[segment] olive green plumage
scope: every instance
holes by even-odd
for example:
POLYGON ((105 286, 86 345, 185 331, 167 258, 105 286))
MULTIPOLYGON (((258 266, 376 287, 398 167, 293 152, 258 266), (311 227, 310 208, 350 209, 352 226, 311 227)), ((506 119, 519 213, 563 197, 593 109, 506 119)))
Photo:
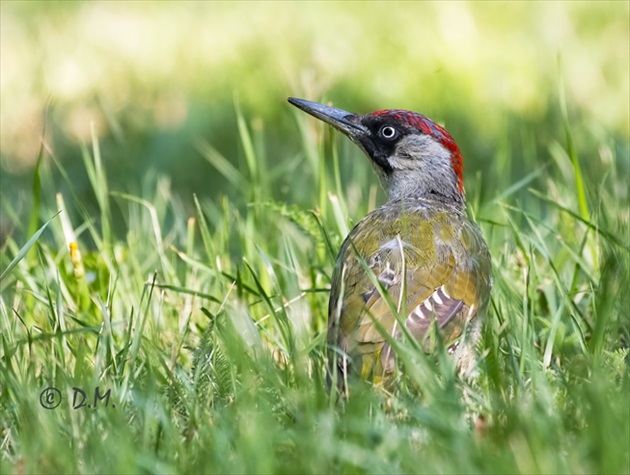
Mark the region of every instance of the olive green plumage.
POLYGON ((375 278, 384 286, 399 312, 404 309, 407 315, 403 316, 407 328, 416 339, 426 345, 425 337, 433 318, 441 330, 446 344, 453 345, 461 335, 463 330, 487 305, 490 286, 490 256, 479 229, 458 207, 422 198, 404 202, 398 201, 392 202, 370 213, 355 226, 342 245, 333 276, 329 310, 328 344, 342 351, 331 353, 331 359, 337 359, 340 373, 344 373, 348 365, 367 378, 379 379, 394 370, 392 353, 387 354, 388 346, 382 331, 400 338, 401 331, 389 305, 375 286, 375 278), (440 304, 430 299, 439 288, 440 304), (406 283, 406 300, 402 301, 403 275, 406 283), (374 318, 383 326, 380 330, 373 323, 374 318), (429 299, 433 308, 429 310, 425 303, 429 299), (451 302, 451 312, 446 308, 447 302, 451 302), (366 265, 372 271, 373 277, 366 271, 366 265), (344 360, 345 355, 350 357, 349 361, 344 360))

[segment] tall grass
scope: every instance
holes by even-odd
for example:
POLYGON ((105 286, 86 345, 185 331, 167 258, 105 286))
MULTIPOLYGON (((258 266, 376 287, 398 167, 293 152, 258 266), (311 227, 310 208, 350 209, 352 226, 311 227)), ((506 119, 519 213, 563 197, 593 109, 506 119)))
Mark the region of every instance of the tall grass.
MULTIPOLYGON (((493 255, 494 287, 481 343, 478 376, 473 383, 460 382, 444 352, 427 357, 403 341, 404 373, 390 393, 353 381, 348 401, 338 399, 325 385, 325 337, 328 291, 336 253, 349 227, 376 204, 375 179, 361 175, 344 184, 339 162, 358 159, 358 153, 304 117, 299 117, 295 161, 268 161, 263 128, 238 112, 236 125, 244 151, 241 164, 201 141, 196 148, 208 161, 206 173, 220 173, 234 188, 233 196, 212 200, 195 197, 193 210, 186 208, 165 177, 145 176, 141 196, 111 189, 97 139, 83 150, 84 164, 98 210, 88 209, 74 192, 75 185, 58 159, 40 160, 34 179, 33 201, 39 204, 37 224, 27 233, 14 212, 15 236, 27 235, 20 243, 10 236, 3 247, 0 283, 0 448, 2 473, 91 473, 95 472, 226 473, 437 473, 484 472, 507 473, 627 473, 630 469, 630 382, 628 369, 630 256, 628 246, 628 208, 614 145, 602 142, 599 148, 614 156, 598 182, 581 170, 583 160, 565 137, 532 147, 549 146, 550 162, 531 155, 531 174, 514 183, 500 177, 484 195, 478 188, 489 186, 487 176, 467 177, 470 211, 482 225, 493 255), (303 185, 306 176, 314 180, 307 190, 312 208, 273 199, 288 177, 303 185), (73 408, 74 387, 83 389, 91 403, 97 386, 101 395, 110 389, 109 407, 99 399, 95 407, 73 408), (47 387, 58 388, 64 400, 55 410, 40 405, 40 394, 47 387), (49 168, 59 171, 71 193, 60 195, 49 168)), ((509 149, 497 149, 496 166, 509 166, 509 149)))

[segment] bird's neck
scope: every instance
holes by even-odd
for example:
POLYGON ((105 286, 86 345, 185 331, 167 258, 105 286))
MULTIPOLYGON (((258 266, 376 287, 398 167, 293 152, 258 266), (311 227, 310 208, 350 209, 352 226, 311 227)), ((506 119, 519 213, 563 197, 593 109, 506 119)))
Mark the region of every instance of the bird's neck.
POLYGON ((430 200, 437 201, 464 209, 465 205, 465 196, 459 189, 456 181, 443 176, 423 173, 421 174, 411 172, 408 170, 395 170, 388 176, 381 175, 381 181, 387 195, 389 201, 397 201, 430 200))

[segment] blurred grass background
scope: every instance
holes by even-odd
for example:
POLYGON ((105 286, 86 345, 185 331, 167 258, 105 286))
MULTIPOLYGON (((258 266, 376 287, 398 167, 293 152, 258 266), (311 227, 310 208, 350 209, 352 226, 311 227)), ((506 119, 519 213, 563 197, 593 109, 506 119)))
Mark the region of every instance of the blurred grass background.
POLYGON ((628 348, 630 329, 629 179, 630 175, 630 7, 627 2, 217 3, 183 2, 1 2, 0 7, 0 456, 0 473, 123 472, 146 473, 361 472, 629 473, 630 423, 628 348), (447 359, 428 360, 408 349, 404 376, 390 395, 357 383, 347 404, 338 403, 325 389, 323 344, 330 277, 336 252, 349 227, 384 199, 368 162, 354 146, 287 104, 287 95, 322 101, 359 113, 385 108, 407 108, 423 113, 446 126, 463 150, 469 211, 480 222, 493 256, 495 286, 482 344, 479 380, 472 387, 457 381, 447 359), (39 391, 53 384, 70 398, 72 386, 110 388, 121 410, 76 411, 66 405, 52 412, 39 408, 39 391), (471 413, 487 417, 484 436, 470 429, 471 413), (37 242, 28 240, 47 222, 37 242))
MULTIPOLYGON (((234 102, 236 96, 247 118, 264 139, 269 167, 292 161, 299 170, 295 114, 284 101, 288 95, 333 101, 337 106, 361 113, 382 108, 405 108, 421 112, 447 125, 465 153, 468 181, 479 171, 484 180, 477 191, 487 201, 495 190, 489 183, 515 181, 532 170, 531 157, 548 158, 548 143, 563 135, 558 93, 564 88, 576 146, 588 175, 600 173, 599 161, 611 155, 593 146, 593 137, 620 145, 614 156, 627 156, 629 87, 628 6, 626 2, 394 3, 292 3, 30 2, 6 2, 2 4, 1 33, 1 184, 5 197, 9 196, 19 212, 28 212, 30 191, 24 192, 37 159, 42 132, 51 153, 60 160, 85 198, 91 199, 78 145, 90 142, 92 123, 99 139, 113 189, 133 190, 149 175, 168 176, 172 186, 190 207, 192 193, 213 197, 233 192, 194 148, 198 140, 205 140, 236 164, 243 153, 237 134, 234 102), (512 158, 508 161, 495 158, 499 149, 512 158)), ((276 198, 308 205, 309 172, 281 180, 276 198)), ((344 184, 365 180, 368 166, 363 159, 341 164, 344 184)), ((617 166, 627 176, 627 160, 620 160, 617 166)))

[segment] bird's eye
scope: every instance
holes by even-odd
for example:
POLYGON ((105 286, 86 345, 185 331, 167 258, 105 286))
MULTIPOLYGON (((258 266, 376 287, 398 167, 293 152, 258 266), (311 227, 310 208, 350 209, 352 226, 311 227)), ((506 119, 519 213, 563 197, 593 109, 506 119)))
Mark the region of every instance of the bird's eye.
POLYGON ((383 126, 380 130, 380 135, 384 138, 390 140, 394 138, 397 134, 397 130, 394 127, 385 125, 387 126, 383 126))

